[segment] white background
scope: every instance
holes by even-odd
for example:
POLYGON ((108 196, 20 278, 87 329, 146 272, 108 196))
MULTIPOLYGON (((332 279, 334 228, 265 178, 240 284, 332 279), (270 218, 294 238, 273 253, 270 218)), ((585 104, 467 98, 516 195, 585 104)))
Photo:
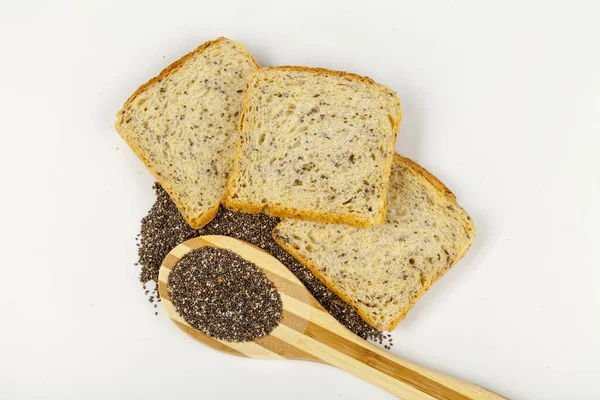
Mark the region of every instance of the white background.
POLYGON ((167 65, 205 41, 224 35, 246 45, 262 65, 291 64, 341 69, 367 75, 395 89, 403 101, 404 113, 397 151, 416 160, 447 184, 476 221, 478 236, 471 252, 426 294, 394 332, 395 354, 481 385, 511 398, 546 399, 588 399, 600 397, 600 238, 597 228, 600 224, 600 3, 596 1, 338 1, 259 2, 255 1, 162 1, 35 2, 3 0, 0 4, 0 181, 0 244, 3 253, 0 336, 0 399, 117 399, 214 399, 218 398, 279 399, 389 399, 389 394, 339 370, 309 363, 245 360, 217 353, 184 336, 162 313, 156 318, 139 285, 135 240, 140 221, 153 202, 152 178, 112 128, 115 113, 136 88, 167 65))

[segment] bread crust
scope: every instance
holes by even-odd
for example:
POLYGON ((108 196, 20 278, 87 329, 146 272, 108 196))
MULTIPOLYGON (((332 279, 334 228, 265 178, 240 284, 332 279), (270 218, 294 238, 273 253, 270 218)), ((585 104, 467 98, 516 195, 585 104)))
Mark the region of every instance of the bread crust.
POLYGON ((224 37, 221 37, 204 43, 191 52, 183 56, 162 70, 159 75, 152 78, 142 85, 131 95, 117 114, 117 120, 114 126, 119 134, 148 169, 169 195, 190 227, 194 229, 199 229, 214 219, 218 211, 219 205, 225 201, 226 194, 206 212, 197 216, 192 216, 187 213, 185 205, 179 199, 174 196, 173 188, 169 182, 161 177, 142 152, 135 142, 128 140, 127 132, 131 131, 122 124, 122 117, 129 106, 134 102, 136 98, 150 87, 158 83, 181 68, 191 58, 195 55, 201 53, 210 47, 223 41, 230 41, 240 46, 247 54, 256 67, 260 68, 255 59, 245 46, 224 37))
POLYGON ((434 186, 438 192, 445 196, 464 212, 464 221, 469 240, 464 243, 458 250, 454 259, 450 260, 444 270, 423 285, 419 291, 411 300, 408 305, 401 309, 398 316, 393 320, 386 324, 381 323, 372 319, 356 302, 348 297, 333 281, 329 279, 321 273, 312 260, 306 259, 295 249, 286 242, 281 234, 278 233, 279 224, 273 229, 272 234, 273 238, 282 248, 310 270, 319 280, 344 301, 353 307, 365 322, 374 327, 381 330, 390 331, 394 330, 401 320, 404 319, 408 312, 433 284, 439 280, 445 273, 463 257, 471 246, 475 236, 475 230, 473 222, 471 218, 456 202, 456 198, 452 192, 438 179, 432 174, 410 159, 403 157, 396 153, 393 158, 395 163, 401 167, 410 169, 416 174, 421 176, 434 186))
MULTIPOLYGON (((266 214, 283 218, 290 218, 311 221, 315 221, 318 217, 320 222, 339 224, 346 224, 355 227, 364 228, 373 227, 368 222, 363 219, 357 218, 353 216, 343 216, 332 213, 316 213, 313 211, 275 205, 267 205, 259 203, 249 202, 243 202, 228 198, 225 203, 226 207, 232 210, 249 213, 258 213, 262 212, 266 214)), ((378 217, 381 221, 376 224, 381 225, 385 218, 385 214, 381 213, 378 217)))
MULTIPOLYGON (((368 77, 343 71, 331 70, 323 68, 315 68, 300 66, 270 66, 259 70, 248 76, 242 104, 242 111, 240 116, 239 131, 233 170, 228 181, 225 206, 233 210, 250 213, 257 213, 262 212, 266 214, 282 218, 289 218, 328 223, 344 224, 360 228, 367 228, 384 224, 386 213, 388 184, 384 186, 382 195, 380 211, 373 223, 369 220, 355 216, 330 213, 322 213, 312 210, 306 210, 239 200, 232 198, 231 194, 234 189, 236 180, 238 179, 240 166, 240 156, 242 145, 242 135, 245 117, 249 102, 248 89, 251 82, 258 74, 267 70, 282 70, 312 73, 316 75, 326 75, 343 77, 348 80, 355 80, 379 86, 395 94, 389 87, 378 83, 368 77)), ((401 102, 397 116, 394 121, 392 138, 389 143, 388 152, 393 155, 402 117, 401 102)), ((394 157, 389 155, 386 166, 384 182, 388 182, 394 157)))

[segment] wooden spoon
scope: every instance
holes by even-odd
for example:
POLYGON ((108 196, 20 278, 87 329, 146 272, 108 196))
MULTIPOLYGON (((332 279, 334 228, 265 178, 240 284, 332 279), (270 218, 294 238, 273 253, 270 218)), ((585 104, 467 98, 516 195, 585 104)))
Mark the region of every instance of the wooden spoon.
POLYGON ((159 293, 168 315, 179 328, 196 340, 217 350, 240 357, 305 360, 327 364, 349 372, 378 386, 403 399, 501 399, 504 398, 483 388, 431 370, 400 358, 369 343, 348 330, 330 315, 312 296, 297 278, 281 263, 267 252, 246 242, 225 236, 203 236, 186 241, 173 249, 162 263, 159 276, 159 293), (170 299, 167 289, 168 276, 175 265, 187 252, 207 246, 230 250, 259 267, 280 293, 283 305, 282 321, 269 335, 250 342, 229 342, 210 337, 191 327, 176 311, 170 299))

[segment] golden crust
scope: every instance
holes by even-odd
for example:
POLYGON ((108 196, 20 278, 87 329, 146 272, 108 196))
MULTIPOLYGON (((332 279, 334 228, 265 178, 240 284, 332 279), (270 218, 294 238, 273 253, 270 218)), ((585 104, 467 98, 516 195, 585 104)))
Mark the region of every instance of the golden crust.
MULTIPOLYGON (((317 213, 311 210, 305 210, 275 205, 267 205, 259 203, 240 201, 229 198, 225 200, 225 206, 231 210, 249 213, 258 213, 262 212, 269 215, 284 218, 288 218, 337 224, 344 224, 360 228, 366 228, 374 226, 363 219, 357 218, 353 216, 343 216, 332 213, 317 213)), ((375 224, 380 225, 385 221, 385 213, 381 212, 375 224)))
POLYGON ((365 322, 374 327, 381 330, 391 331, 396 328, 399 322, 404 319, 408 312, 433 284, 439 280, 444 274, 464 256, 473 243, 475 232, 474 225, 469 215, 456 203, 456 199, 454 195, 442 182, 429 172, 415 162, 396 153, 393 158, 395 163, 400 166, 411 170, 411 172, 424 178, 436 188, 439 192, 443 194, 459 208, 464 212, 465 229, 469 238, 458 251, 456 257, 448 263, 445 269, 439 274, 435 276, 421 288, 421 290, 413 297, 408 305, 399 311, 398 317, 387 324, 382 324, 372 319, 356 302, 351 299, 337 287, 333 281, 322 275, 317 267, 311 260, 303 258, 298 251, 284 241, 282 237, 277 230, 279 225, 274 228, 272 232, 273 238, 282 248, 310 270, 317 278, 344 301, 353 307, 365 322))
MULTIPOLYGON (((117 114, 117 120, 115 123, 115 128, 120 135, 170 196, 182 215, 192 229, 198 229, 202 227, 212 220, 216 216, 219 206, 224 200, 225 196, 217 203, 204 213, 197 216, 192 216, 187 213, 185 205, 177 198, 173 195, 174 191, 169 182, 162 178, 144 155, 138 145, 132 141, 128 140, 127 129, 122 123, 122 118, 127 108, 137 97, 154 84, 158 83, 182 67, 193 56, 222 41, 231 41, 224 36, 212 41, 207 41, 191 52, 185 55, 171 64, 161 71, 159 75, 150 79, 133 93, 124 104, 122 108, 117 114)), ((241 44, 234 42, 243 48, 257 68, 260 68, 256 61, 249 51, 241 44)))
MULTIPOLYGON (((239 163, 242 144, 242 135, 246 112, 249 103, 248 88, 251 82, 262 72, 266 70, 283 70, 308 72, 320 75, 338 76, 350 80, 356 80, 379 86, 390 92, 394 93, 389 87, 377 83, 368 77, 342 71, 331 70, 322 68, 313 68, 301 66, 271 66, 259 70, 248 76, 242 104, 242 111, 240 117, 239 132, 233 169, 228 182, 225 206, 234 210, 250 213, 264 212, 266 214, 283 218, 289 218, 328 223, 344 224, 360 228, 367 228, 381 225, 385 220, 386 213, 388 184, 384 186, 381 198, 382 205, 381 210, 373 223, 366 219, 353 216, 345 216, 332 213, 323 213, 313 210, 304 210, 274 205, 268 205, 247 201, 236 200, 231 197, 239 172, 240 167, 239 163)), ((394 155, 394 149, 402 117, 401 103, 397 116, 394 120, 392 139, 389 143, 389 153, 394 155)), ((388 156, 384 181, 389 181, 394 156, 388 156)))
MULTIPOLYGON (((316 75, 323 75, 336 76, 343 77, 349 80, 358 80, 370 84, 374 84, 384 86, 377 83, 369 77, 343 71, 337 70, 331 70, 324 68, 320 68, 300 66, 294 66, 287 65, 283 66, 271 66, 260 69, 263 71, 272 70, 283 70, 301 72, 307 72, 312 73, 316 75)), ((255 74, 260 72, 258 70, 255 74)))

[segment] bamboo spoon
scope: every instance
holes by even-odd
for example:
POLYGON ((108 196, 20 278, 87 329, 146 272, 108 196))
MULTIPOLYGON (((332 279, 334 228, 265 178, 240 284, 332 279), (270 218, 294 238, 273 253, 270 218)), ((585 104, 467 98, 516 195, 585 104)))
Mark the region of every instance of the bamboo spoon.
POLYGON ((196 340, 216 350, 241 357, 304 360, 327 364, 349 372, 382 388, 403 399, 503 399, 503 397, 470 383, 436 372, 400 358, 369 343, 348 330, 323 309, 296 277, 279 261, 263 250, 248 243, 225 236, 204 236, 186 241, 173 249, 162 263, 159 276, 159 294, 168 315, 179 328, 196 340), (216 247, 230 250, 259 267, 274 285, 280 294, 283 305, 282 321, 269 335, 250 342, 229 342, 210 337, 191 327, 179 316, 170 300, 167 290, 168 277, 175 264, 188 252, 206 246, 216 247))

